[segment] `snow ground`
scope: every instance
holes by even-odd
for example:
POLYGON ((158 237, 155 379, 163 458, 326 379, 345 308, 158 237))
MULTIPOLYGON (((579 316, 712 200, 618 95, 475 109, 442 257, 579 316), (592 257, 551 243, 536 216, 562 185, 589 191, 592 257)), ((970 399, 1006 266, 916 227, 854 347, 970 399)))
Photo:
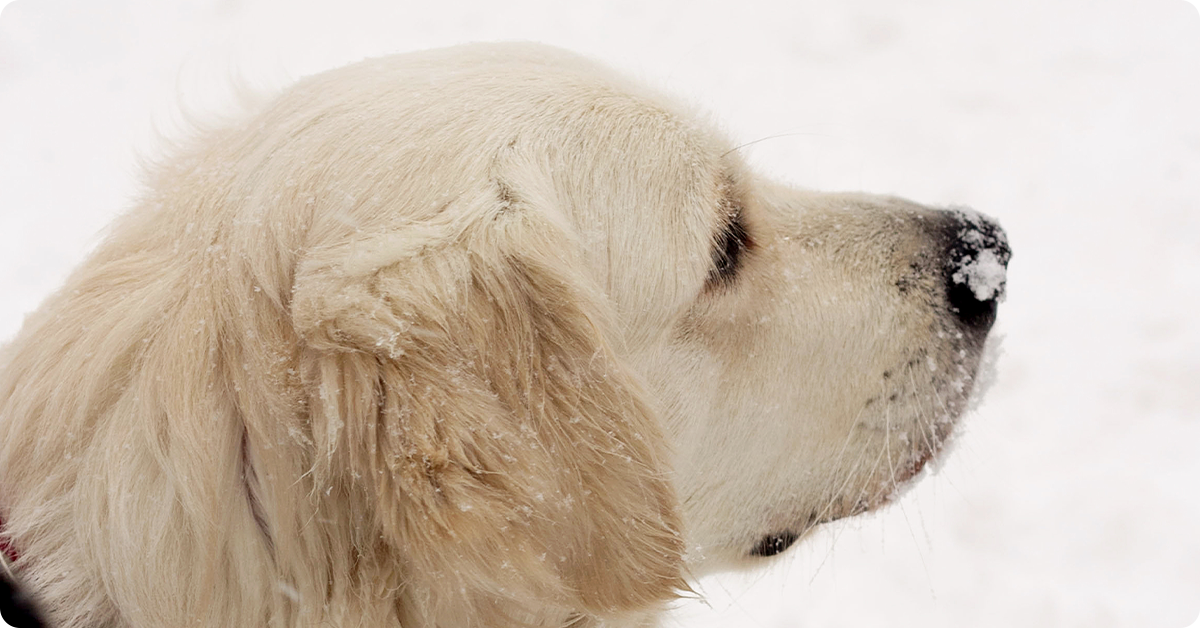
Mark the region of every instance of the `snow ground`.
POLYGON ((155 154, 156 128, 169 137, 185 127, 178 102, 200 111, 227 110, 234 99, 231 78, 261 89, 367 56, 479 40, 538 40, 586 52, 702 105, 745 142, 773 136, 743 149, 760 168, 807 187, 896 193, 925 203, 970 205, 1002 220, 1014 251, 998 331, 1007 337, 997 382, 945 463, 898 504, 881 514, 832 527, 760 573, 702 581, 707 603, 685 602, 672 618, 677 626, 1182 627, 1195 621, 1200 605, 1200 135, 1200 12, 1183 0, 895 0, 569 3, 531 0, 423 3, 349 0, 336 4, 294 0, 84 1, 16 0, 0 14, 0 339, 13 335, 25 313, 60 283, 136 189, 136 154, 155 154))

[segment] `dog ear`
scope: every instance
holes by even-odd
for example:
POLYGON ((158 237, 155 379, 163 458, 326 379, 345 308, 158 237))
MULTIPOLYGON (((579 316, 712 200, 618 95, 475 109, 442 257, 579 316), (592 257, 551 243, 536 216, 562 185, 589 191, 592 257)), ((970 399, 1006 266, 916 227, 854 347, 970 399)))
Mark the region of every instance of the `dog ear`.
POLYGON ((684 589, 678 515, 673 491, 664 475, 665 443, 654 415, 606 339, 613 338, 604 300, 583 273, 567 229, 503 182, 492 180, 472 198, 460 198, 431 219, 311 252, 297 271, 292 317, 304 344, 304 373, 317 458, 313 472, 318 489, 360 496, 368 504, 356 526, 367 526, 407 566, 404 586, 414 590, 425 615, 488 613, 517 599, 597 614, 646 609, 684 589))

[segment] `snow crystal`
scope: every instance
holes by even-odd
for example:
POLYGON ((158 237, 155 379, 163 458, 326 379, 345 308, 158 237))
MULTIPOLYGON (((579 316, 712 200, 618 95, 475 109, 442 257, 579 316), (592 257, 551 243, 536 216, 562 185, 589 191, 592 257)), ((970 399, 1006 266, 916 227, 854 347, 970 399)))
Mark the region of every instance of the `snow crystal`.
POLYGON ((301 596, 297 589, 288 583, 283 581, 278 581, 277 585, 279 589, 283 594, 294 602, 300 602, 301 596))
POLYGON ((976 256, 964 258, 961 266, 952 276, 952 280, 957 284, 966 283, 979 301, 985 301, 993 298, 1002 299, 1006 276, 1006 267, 994 250, 988 249, 981 252, 976 256))

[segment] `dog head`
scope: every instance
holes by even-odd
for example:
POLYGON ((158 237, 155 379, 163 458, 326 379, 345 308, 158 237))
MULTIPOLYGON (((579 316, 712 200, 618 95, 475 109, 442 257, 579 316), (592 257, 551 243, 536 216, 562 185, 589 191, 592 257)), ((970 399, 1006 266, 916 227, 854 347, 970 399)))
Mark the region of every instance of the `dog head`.
MULTIPOLYGON (((452 179, 422 189, 427 207, 470 175, 491 192, 491 211, 520 211, 554 222, 578 260, 575 279, 597 295, 609 321, 607 342, 648 394, 648 402, 664 426, 671 449, 671 475, 681 502, 691 569, 702 572, 777 553, 818 525, 886 504, 939 451, 965 408, 1003 287, 1009 249, 1003 232, 987 218, 965 209, 938 210, 893 197, 812 192, 770 182, 753 174, 721 135, 668 100, 568 54, 539 47, 503 46, 435 53, 425 62, 436 67, 449 54, 456 72, 422 74, 421 97, 402 101, 428 126, 454 135, 448 146, 436 134, 411 149, 434 163, 454 162, 452 179)), ((539 248, 534 240, 516 246, 539 248)))
POLYGON ((815 525, 879 507, 938 453, 965 408, 1003 286, 1009 246, 995 223, 967 210, 935 210, 892 197, 816 193, 772 183, 753 174, 721 135, 666 99, 573 55, 535 45, 487 45, 376 59, 303 80, 244 124, 212 134, 159 169, 144 200, 13 344, 0 387, 5 432, 0 456, 8 529, 49 603, 65 617, 126 616, 143 624, 177 624, 200 615, 230 626, 264 616, 352 624, 466 625, 480 618, 548 623, 642 611, 686 586, 681 578, 779 553, 815 525), (71 572, 103 583, 79 592, 54 579, 71 572), (38 435, 47 416, 68 436, 51 442, 38 435), (177 504, 153 517, 125 502, 177 504))
MULTIPOLYGON (((755 177, 721 136, 673 103, 573 56, 539 47, 504 46, 435 53, 425 62, 436 68, 450 54, 455 72, 423 73, 417 99, 408 92, 397 105, 421 121, 419 140, 398 163, 429 162, 440 166, 415 178, 404 198, 426 208, 467 185, 478 195, 472 210, 488 217, 490 230, 525 215, 554 225, 555 237, 529 235, 510 244, 522 252, 566 246, 573 260, 553 264, 574 274, 570 280, 594 295, 586 313, 610 322, 602 333, 616 360, 629 370, 664 427, 670 447, 670 474, 681 501, 688 558, 693 574, 745 563, 747 558, 776 554, 817 525, 878 507, 893 497, 943 447, 972 390, 983 346, 1002 294, 1009 251, 1003 232, 989 219, 965 209, 937 210, 892 197, 809 192, 755 177)), ((412 83, 407 73, 394 84, 412 83)))

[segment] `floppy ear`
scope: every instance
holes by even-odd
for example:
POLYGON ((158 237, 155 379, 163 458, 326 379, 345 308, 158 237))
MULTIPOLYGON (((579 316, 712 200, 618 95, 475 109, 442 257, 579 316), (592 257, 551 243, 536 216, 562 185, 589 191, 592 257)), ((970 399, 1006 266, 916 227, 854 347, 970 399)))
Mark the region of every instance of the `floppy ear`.
POLYGON ((423 615, 495 612, 482 607, 522 600, 600 614, 642 609, 674 596, 681 587, 681 542, 674 494, 664 475, 665 446, 661 432, 636 383, 607 343, 609 322, 603 299, 585 278, 566 230, 503 182, 491 180, 471 198, 461 197, 428 221, 310 252, 295 278, 293 319, 305 345, 305 377, 317 457, 314 472, 318 488, 344 486, 367 502, 366 525, 406 567, 407 601, 427 608, 423 615))

